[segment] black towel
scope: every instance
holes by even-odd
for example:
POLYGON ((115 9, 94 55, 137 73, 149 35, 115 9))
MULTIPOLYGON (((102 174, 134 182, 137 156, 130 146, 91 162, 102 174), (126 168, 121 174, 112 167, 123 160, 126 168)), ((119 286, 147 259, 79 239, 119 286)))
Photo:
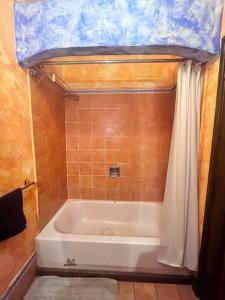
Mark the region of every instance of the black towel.
POLYGON ((23 231, 26 227, 27 222, 23 210, 23 197, 21 188, 19 188, 9 193, 8 194, 1 197, 0 198, 0 241, 2 241, 15 235, 23 231))

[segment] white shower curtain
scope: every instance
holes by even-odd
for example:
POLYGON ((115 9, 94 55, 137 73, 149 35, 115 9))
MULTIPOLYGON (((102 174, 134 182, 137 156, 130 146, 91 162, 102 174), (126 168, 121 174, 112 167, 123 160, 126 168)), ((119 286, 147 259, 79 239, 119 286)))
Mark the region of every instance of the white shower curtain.
POLYGON ((178 71, 176 104, 172 137, 165 191, 163 206, 160 235, 161 249, 159 255, 159 262, 172 266, 179 267, 186 267, 192 270, 197 270, 198 260, 198 187, 197 182, 198 150, 200 119, 200 106, 202 93, 203 79, 203 75, 202 68, 198 65, 193 66, 191 61, 181 64, 178 71))

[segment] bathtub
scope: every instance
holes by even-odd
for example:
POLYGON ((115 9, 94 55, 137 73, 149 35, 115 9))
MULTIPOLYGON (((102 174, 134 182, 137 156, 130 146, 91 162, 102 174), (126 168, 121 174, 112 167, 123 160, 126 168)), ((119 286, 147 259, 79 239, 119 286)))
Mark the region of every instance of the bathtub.
POLYGON ((106 201, 84 200, 67 200, 52 219, 40 233, 36 238, 37 263, 39 268, 47 268, 64 269, 130 271, 133 272, 143 271, 150 272, 158 270, 164 270, 166 267, 157 262, 157 254, 160 243, 159 236, 159 221, 161 206, 159 203, 124 201, 106 201))

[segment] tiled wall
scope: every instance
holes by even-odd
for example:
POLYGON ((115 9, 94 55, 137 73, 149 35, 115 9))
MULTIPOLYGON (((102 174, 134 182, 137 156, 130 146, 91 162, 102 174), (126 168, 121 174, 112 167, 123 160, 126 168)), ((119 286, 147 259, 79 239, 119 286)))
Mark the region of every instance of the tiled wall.
POLYGON ((69 198, 123 200, 162 201, 164 192, 170 145, 174 110, 175 94, 138 94, 116 95, 79 95, 79 102, 69 98, 66 101, 66 138, 67 160, 67 174, 68 194, 69 198), (112 178, 108 176, 110 166, 116 166, 120 166, 121 178, 112 178))
POLYGON ((65 101, 61 90, 54 86, 45 79, 40 80, 37 76, 37 78, 31 78, 31 91, 32 105, 33 127, 35 152, 37 181, 40 224, 41 228, 48 223, 48 222, 67 198, 66 173, 66 162, 65 139, 65 101))

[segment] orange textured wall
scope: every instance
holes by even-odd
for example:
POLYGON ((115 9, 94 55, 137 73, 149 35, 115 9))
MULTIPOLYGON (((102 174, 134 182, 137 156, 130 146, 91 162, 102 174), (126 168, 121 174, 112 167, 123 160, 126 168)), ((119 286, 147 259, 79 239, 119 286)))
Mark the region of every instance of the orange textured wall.
POLYGON ((41 79, 38 77, 31 79, 31 95, 32 105, 33 127, 34 140, 36 163, 36 168, 38 192, 39 215, 40 219, 40 227, 44 227, 67 198, 66 171, 65 131, 65 100, 62 91, 51 83, 46 79, 41 79))
MULTIPOLYGON (((209 165, 210 163, 211 149, 213 133, 214 121, 216 103, 217 93, 218 80, 220 59, 218 58, 215 63, 209 64, 206 68, 204 88, 203 92, 202 109, 201 120, 200 143, 199 170, 199 234, 201 239, 203 226, 205 206, 206 197, 208 180, 209 165)), ((223 14, 221 37, 225 37, 225 11, 224 9, 223 14)), ((225 6, 225 0, 224 2, 224 8, 225 6)))
POLYGON ((70 198, 95 199, 126 200, 162 201, 164 192, 171 136, 174 110, 174 94, 144 94, 108 95, 81 95, 78 103, 70 98, 66 99, 66 139, 68 184, 68 194, 70 198), (121 170, 121 177, 116 179, 108 176, 109 166, 119 165, 121 170))
MULTIPOLYGON (((45 69, 50 72, 56 72, 62 80, 75 90, 86 89, 146 89, 173 88, 176 84, 177 69, 179 65, 178 63, 127 63, 125 64, 116 63, 112 64, 90 64, 68 65, 45 66, 45 69)), ((77 61, 88 60, 125 60, 138 59, 161 58, 177 58, 173 56, 125 55, 114 55, 110 56, 82 56, 59 58, 55 60, 77 61)))
MULTIPOLYGON (((0 138, 1 142, 0 151, 0 196, 22 185, 25 179, 34 179, 34 158, 32 144, 32 128, 31 113, 29 93, 29 84, 27 72, 21 69, 17 64, 15 60, 15 46, 13 16, 13 1, 5 0, 0 1, 0 15, 1 19, 0 34, 0 83, 0 138)), ((34 237, 37 231, 37 221, 36 198, 35 190, 33 187, 28 190, 24 191, 24 210, 28 221, 28 225, 26 230, 14 237, 0 243, 0 296, 6 289, 33 252, 34 248, 34 237)))
POLYGON ((210 164, 211 149, 213 132, 215 111, 216 104, 217 90, 218 81, 219 65, 220 60, 218 58, 215 63, 207 66, 205 76, 205 81, 203 93, 202 107, 201 118, 200 143, 199 164, 199 233, 201 238, 202 233, 204 217, 205 205, 207 189, 208 181, 209 164, 210 164))

